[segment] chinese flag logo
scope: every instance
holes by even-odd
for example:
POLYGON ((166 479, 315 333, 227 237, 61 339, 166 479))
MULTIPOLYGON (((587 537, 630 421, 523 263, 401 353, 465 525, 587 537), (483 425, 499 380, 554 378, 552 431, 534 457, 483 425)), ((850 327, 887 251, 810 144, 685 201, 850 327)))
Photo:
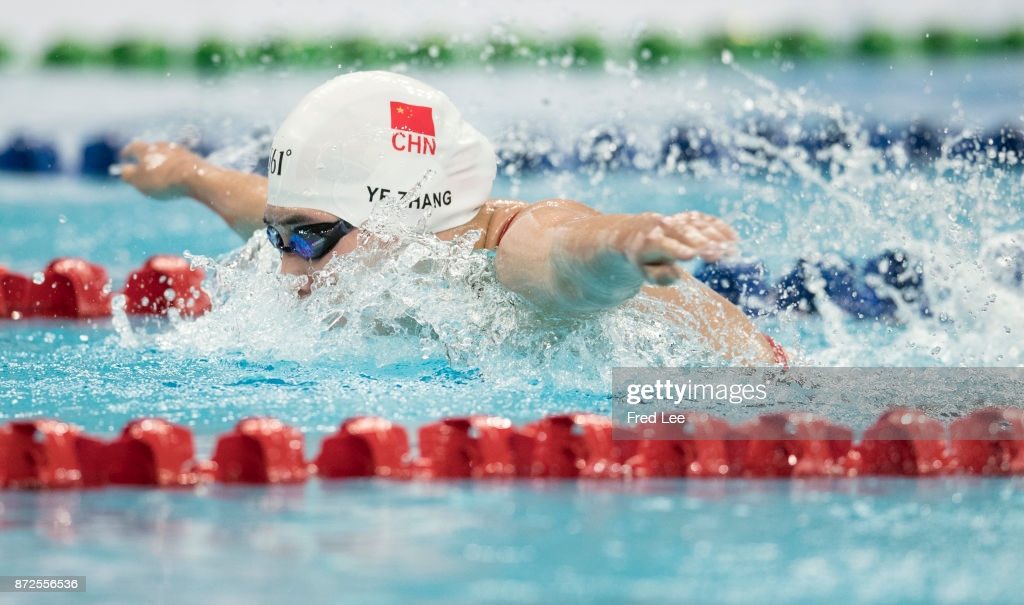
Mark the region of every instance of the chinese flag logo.
POLYGON ((417 133, 433 137, 435 133, 431 107, 411 105, 391 100, 390 104, 391 112, 391 129, 417 133))

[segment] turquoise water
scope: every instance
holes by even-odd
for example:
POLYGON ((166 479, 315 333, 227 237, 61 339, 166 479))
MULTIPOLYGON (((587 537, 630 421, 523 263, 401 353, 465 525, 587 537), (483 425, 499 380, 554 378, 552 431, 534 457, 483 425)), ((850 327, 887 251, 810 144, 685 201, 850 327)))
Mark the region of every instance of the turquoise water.
MULTIPOLYGON (((0 565, 6 573, 88 575, 90 602, 227 602, 290 599, 343 602, 548 602, 559 600, 598 602, 1007 602, 1021 593, 1022 485, 1019 479, 961 480, 703 481, 435 484, 360 481, 287 487, 0 493, 0 565)), ((217 275, 209 283, 217 308, 195 322, 116 317, 88 322, 17 321, 0 325, 0 419, 49 416, 76 423, 90 433, 111 437, 128 419, 155 415, 192 428, 200 457, 209 457, 215 438, 247 415, 272 415, 305 432, 307 458, 343 418, 359 414, 383 415, 411 429, 442 416, 484 412, 526 422, 555 411, 610 411, 611 367, 706 363, 706 351, 678 346, 661 324, 631 308, 583 318, 546 319, 494 285, 488 256, 413 238, 369 271, 351 259, 333 267, 339 277, 302 303, 274 273, 274 254, 256 238, 246 247, 211 213, 193 204, 152 202, 113 182, 0 176, 0 264, 30 275, 58 256, 77 255, 108 268, 116 287, 151 254, 186 252, 217 275), (445 258, 423 271, 423 258, 445 258)), ((1020 168, 993 160, 967 161, 951 155, 927 163, 883 152, 869 142, 877 113, 902 124, 912 93, 861 111, 871 68, 860 68, 831 90, 844 104, 792 85, 793 71, 779 71, 774 84, 730 71, 688 75, 686 89, 663 78, 552 79, 549 103, 528 104, 487 132, 506 151, 517 132, 529 153, 573 149, 578 140, 562 132, 595 127, 619 129, 636 152, 627 167, 598 162, 538 171, 503 169, 495 194, 532 200, 556 195, 581 199, 607 212, 702 210, 730 219, 742 236, 742 254, 763 260, 773 282, 801 259, 832 252, 860 264, 883 249, 900 248, 922 263, 930 317, 906 306, 891 320, 856 320, 826 301, 817 315, 783 314, 755 320, 804 363, 825 366, 863 365, 1018 366, 1024 363, 1022 293, 1013 277, 1015 254, 999 253, 997 244, 1020 232, 1023 183, 1020 168), (687 124, 722 151, 682 165, 663 165, 659 151, 672 124, 687 124), (846 142, 809 151, 783 138, 751 136, 765 115, 787 137, 839 131, 846 142), (574 92, 613 99, 545 130, 545 117, 574 92), (634 114, 623 113, 624 100, 642 100, 645 89, 653 100, 634 114)), ((1006 65, 946 65, 929 93, 978 104, 977 88, 961 86, 965 72, 1012 100, 1021 90, 1005 83, 1006 65)), ((260 140, 260 118, 213 119, 210 110, 195 128, 233 132, 214 152, 236 164, 255 163, 243 152, 260 140)), ((947 150, 965 127, 987 132, 997 119, 1017 120, 997 105, 953 117, 947 150)), ((845 411, 831 418, 862 431, 891 401, 845 411)), ((152 135, 178 132, 181 120, 154 115, 139 128, 152 135)), ((456 80, 453 87, 477 122, 491 113, 456 80)), ((711 409, 733 421, 756 416, 762 409, 711 409)), ((937 402, 928 412, 946 421, 960 412, 937 402)), ((228 98, 253 84, 223 83, 228 98)))
POLYGON ((5 573, 88 575, 88 592, 82 595, 47 595, 6 602, 200 602, 219 603, 305 600, 335 603, 502 603, 827 602, 936 603, 1014 602, 1024 585, 1019 569, 1024 533, 1022 484, 1016 480, 942 480, 754 481, 654 481, 631 485, 585 482, 415 484, 363 481, 266 488, 210 486, 199 491, 106 489, 94 492, 17 492, 0 495, 4 516, 2 562, 5 573))

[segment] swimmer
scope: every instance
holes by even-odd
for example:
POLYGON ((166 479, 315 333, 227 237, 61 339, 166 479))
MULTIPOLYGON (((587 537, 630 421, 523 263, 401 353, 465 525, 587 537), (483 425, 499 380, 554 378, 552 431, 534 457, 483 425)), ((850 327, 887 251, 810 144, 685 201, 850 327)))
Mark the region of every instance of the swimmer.
POLYGON ((347 254, 357 247, 358 233, 374 207, 392 196, 405 196, 395 220, 424 227, 445 241, 475 230, 481 234, 475 248, 495 251, 495 274, 502 285, 550 313, 578 313, 613 308, 644 292, 672 305, 674 320, 702 335, 726 358, 753 364, 784 363, 784 353, 735 306, 693 278, 677 263, 699 257, 710 262, 730 252, 738 236, 723 220, 693 211, 676 214, 603 214, 574 200, 554 199, 533 203, 489 198, 497 162, 491 144, 467 122, 444 94, 410 77, 386 72, 359 72, 336 77, 305 96, 275 134, 266 177, 219 168, 174 143, 132 141, 122 152, 121 179, 154 198, 191 197, 210 208, 244 239, 264 228, 271 243, 282 252, 281 272, 312 277, 335 255, 347 254), (421 189, 408 196, 404 195, 427 175, 421 189))

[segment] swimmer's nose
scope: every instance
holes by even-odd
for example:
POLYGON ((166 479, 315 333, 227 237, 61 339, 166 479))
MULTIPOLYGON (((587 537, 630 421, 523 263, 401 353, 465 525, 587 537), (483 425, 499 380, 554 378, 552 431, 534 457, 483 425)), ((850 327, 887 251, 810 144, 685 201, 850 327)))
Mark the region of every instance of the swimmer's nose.
POLYGON ((282 258, 280 272, 287 275, 304 276, 306 277, 301 287, 297 290, 297 294, 301 297, 307 297, 311 292, 312 276, 316 269, 309 261, 294 254, 283 254, 282 258))
POLYGON ((308 260, 302 258, 296 254, 291 254, 287 253, 282 255, 280 272, 283 274, 294 275, 310 275, 313 271, 311 264, 308 260))

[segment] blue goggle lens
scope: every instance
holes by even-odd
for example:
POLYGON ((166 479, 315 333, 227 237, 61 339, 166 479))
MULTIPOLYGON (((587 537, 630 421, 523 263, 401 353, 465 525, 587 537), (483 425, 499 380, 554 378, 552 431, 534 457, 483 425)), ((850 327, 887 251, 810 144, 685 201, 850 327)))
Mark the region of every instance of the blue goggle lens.
POLYGON ((286 245, 280 231, 273 225, 267 225, 267 235, 270 242, 274 247, 283 252, 294 253, 307 260, 319 259, 329 252, 344 236, 351 232, 354 228, 351 224, 343 220, 333 223, 326 223, 303 226, 294 229, 286 245))
POLYGON ((315 254, 314 243, 306 240, 298 235, 292 235, 289 241, 290 245, 294 252, 305 259, 311 259, 315 254))

